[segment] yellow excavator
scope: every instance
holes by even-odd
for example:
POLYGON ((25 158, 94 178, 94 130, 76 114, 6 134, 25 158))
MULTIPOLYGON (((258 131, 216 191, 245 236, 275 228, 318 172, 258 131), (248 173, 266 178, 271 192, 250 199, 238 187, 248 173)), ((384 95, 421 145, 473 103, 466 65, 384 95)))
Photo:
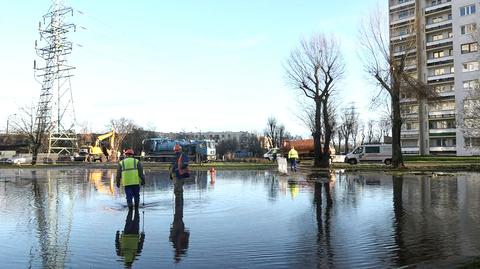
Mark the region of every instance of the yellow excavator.
POLYGON ((110 158, 113 153, 113 147, 115 140, 115 130, 111 131, 111 132, 98 136, 94 144, 94 145, 85 146, 81 147, 79 153, 81 156, 85 156, 85 161, 92 162, 101 161, 99 162, 104 162, 110 159, 110 158), (109 139, 108 143, 106 143, 106 139, 109 139))

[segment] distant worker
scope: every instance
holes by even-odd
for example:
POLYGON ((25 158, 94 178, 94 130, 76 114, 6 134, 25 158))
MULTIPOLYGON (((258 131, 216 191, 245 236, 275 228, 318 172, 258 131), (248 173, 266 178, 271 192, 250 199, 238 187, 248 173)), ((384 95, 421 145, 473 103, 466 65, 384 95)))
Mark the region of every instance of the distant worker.
POLYGON ((145 186, 145 178, 142 165, 139 160, 133 158, 134 152, 132 149, 127 149, 125 152, 125 159, 120 161, 117 169, 116 182, 117 187, 119 188, 121 183, 123 187, 124 186, 128 208, 132 210, 133 206, 132 199, 133 199, 135 203, 135 207, 137 210, 140 202, 140 184, 145 186))
POLYGON ((299 158, 298 153, 293 146, 292 147, 288 153, 288 158, 290 161, 290 170, 296 172, 297 170, 297 159, 299 158))
POLYGON ((182 152, 182 148, 179 144, 175 144, 174 148, 173 149, 175 153, 175 158, 170 168, 170 178, 173 179, 184 179, 190 177, 189 164, 189 159, 187 155, 182 152))
POLYGON ((138 210, 129 210, 126 218, 125 225, 123 232, 117 231, 116 233, 115 240, 116 252, 118 256, 122 256, 124 258, 125 268, 131 268, 132 264, 135 260, 136 256, 140 255, 143 248, 145 237, 145 233, 140 231, 139 226, 140 218, 138 210))

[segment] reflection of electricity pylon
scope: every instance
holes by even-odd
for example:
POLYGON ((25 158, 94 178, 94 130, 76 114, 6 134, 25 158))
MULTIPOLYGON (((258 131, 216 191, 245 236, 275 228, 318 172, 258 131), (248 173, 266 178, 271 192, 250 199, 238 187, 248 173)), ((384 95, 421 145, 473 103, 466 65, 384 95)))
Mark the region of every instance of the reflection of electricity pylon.
POLYGON ((34 68, 36 72, 36 77, 42 77, 42 85, 35 124, 36 132, 49 133, 49 144, 48 153, 69 154, 73 153, 77 146, 75 127, 75 117, 70 79, 71 75, 70 72, 74 67, 67 65, 67 56, 72 52, 72 42, 68 41, 66 36, 72 29, 75 30, 75 25, 64 21, 65 16, 69 14, 73 16, 73 9, 64 5, 64 0, 54 0, 48 13, 43 16, 43 22, 39 23, 40 42, 44 43, 44 47, 39 47, 36 40, 35 45, 37 55, 45 61, 45 65, 38 68, 35 60, 34 64, 34 68))

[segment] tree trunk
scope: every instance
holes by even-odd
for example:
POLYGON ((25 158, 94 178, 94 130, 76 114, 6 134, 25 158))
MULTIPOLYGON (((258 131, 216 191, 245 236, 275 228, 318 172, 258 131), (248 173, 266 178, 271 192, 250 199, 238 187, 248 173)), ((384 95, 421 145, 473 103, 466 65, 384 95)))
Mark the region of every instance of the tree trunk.
MULTIPOLYGON (((397 168, 404 165, 402 153, 401 148, 401 128, 402 122, 400 109, 400 105, 399 90, 395 90, 394 89, 394 93, 391 97, 392 105, 392 167, 397 168)), ((399 89, 399 84, 397 88, 399 89)))
POLYGON ((316 108, 315 111, 315 132, 313 133, 314 145, 314 167, 321 167, 322 157, 322 152, 321 147, 322 149, 321 139, 322 135, 321 124, 321 111, 322 105, 321 100, 317 99, 315 99, 316 108))
POLYGON ((322 168, 329 168, 330 166, 330 144, 332 133, 332 128, 330 122, 330 117, 328 109, 328 97, 327 95, 323 101, 323 118, 325 130, 324 143, 322 154, 322 158, 321 165, 322 168))

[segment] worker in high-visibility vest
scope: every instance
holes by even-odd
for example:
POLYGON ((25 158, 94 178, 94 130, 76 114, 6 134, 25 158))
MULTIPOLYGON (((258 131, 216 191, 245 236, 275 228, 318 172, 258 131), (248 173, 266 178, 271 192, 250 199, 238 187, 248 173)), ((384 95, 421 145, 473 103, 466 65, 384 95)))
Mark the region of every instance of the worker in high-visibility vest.
POLYGON ((127 149, 125 152, 126 158, 120 161, 117 169, 116 182, 117 187, 124 186, 128 208, 133 210, 133 205, 132 200, 134 200, 136 209, 138 208, 140 201, 140 184, 143 185, 145 184, 145 178, 142 165, 137 159, 133 158, 135 152, 131 149, 127 149))
POLYGON ((288 158, 290 161, 290 167, 291 171, 295 171, 296 173, 297 167, 297 159, 299 158, 298 153, 293 146, 292 146, 291 150, 288 153, 288 158))

